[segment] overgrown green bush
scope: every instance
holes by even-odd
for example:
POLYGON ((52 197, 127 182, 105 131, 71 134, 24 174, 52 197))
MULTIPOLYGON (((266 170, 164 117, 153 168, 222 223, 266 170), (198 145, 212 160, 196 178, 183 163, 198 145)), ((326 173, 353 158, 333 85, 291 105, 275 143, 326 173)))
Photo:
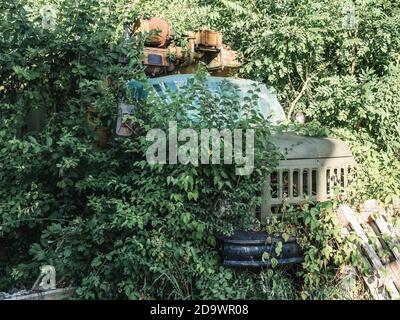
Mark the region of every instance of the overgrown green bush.
MULTIPOLYGON (((260 201, 261 180, 279 158, 269 138, 270 130, 262 117, 253 111, 257 89, 244 106, 232 88, 226 87, 218 98, 207 92, 202 76, 169 103, 152 96, 135 113, 135 135, 131 138, 119 138, 111 134, 117 112, 117 102, 124 98, 126 79, 143 77, 140 61, 141 36, 137 35, 127 42, 121 40, 122 3, 92 2, 59 2, 57 9, 57 23, 54 30, 41 29, 39 6, 24 7, 16 2, 6 2, 3 6, 5 14, 4 26, 17 29, 20 39, 2 37, 3 63, 2 76, 1 185, 1 237, 3 245, 1 261, 1 290, 29 285, 37 275, 38 266, 46 262, 55 265, 61 283, 72 281, 79 286, 78 295, 89 298, 181 298, 210 296, 210 289, 203 285, 215 277, 229 277, 231 271, 220 268, 215 237, 217 233, 230 233, 235 228, 252 227, 255 222, 250 212, 260 201), (178 120, 179 127, 199 129, 203 127, 256 129, 257 169, 250 177, 235 176, 235 166, 149 165, 144 158, 148 143, 144 140, 148 129, 165 128, 169 120, 178 120), (29 108, 34 109, 44 105, 48 120, 42 131, 28 131, 23 127, 29 108), (94 110, 101 126, 108 127, 108 143, 105 149, 97 148, 96 129, 87 114, 94 110), (201 121, 195 123, 188 117, 182 116, 195 98, 200 102, 201 121), (249 117, 238 119, 237 110, 249 111, 249 117), (127 65, 119 62, 121 54, 128 57, 127 65)), ((227 296, 230 285, 221 287, 214 298, 227 296)))
POLYGON ((126 78, 141 76, 140 54, 143 46, 141 36, 137 34, 131 41, 123 42, 121 33, 124 21, 135 17, 135 13, 124 9, 123 2, 73 1, 52 2, 56 16, 55 25, 50 28, 43 28, 42 6, 47 2, 5 1, 1 4, 1 27, 3 31, 0 36, 1 53, 0 58, 1 132, 0 196, 1 228, 1 287, 6 288, 30 281, 37 275, 37 263, 32 263, 29 251, 32 244, 39 241, 42 231, 55 222, 68 222, 85 213, 86 199, 95 192, 77 194, 77 182, 92 174, 105 173, 104 168, 117 175, 120 160, 96 148, 96 131, 87 124, 87 113, 92 108, 100 109, 110 125, 113 120, 117 99, 126 78), (26 126, 26 120, 36 113, 45 113, 47 120, 46 125, 39 134, 40 126, 26 126), (121 54, 126 56, 127 63, 123 65, 117 62, 121 54))

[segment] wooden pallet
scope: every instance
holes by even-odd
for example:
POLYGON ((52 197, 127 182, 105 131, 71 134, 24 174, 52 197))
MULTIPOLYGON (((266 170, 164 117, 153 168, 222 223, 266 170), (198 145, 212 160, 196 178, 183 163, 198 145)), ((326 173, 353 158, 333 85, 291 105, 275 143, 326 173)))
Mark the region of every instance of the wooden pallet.
POLYGON ((368 200, 361 205, 359 213, 357 213, 347 205, 340 206, 338 210, 338 215, 339 221, 342 227, 342 233, 346 238, 352 231, 360 238, 361 248, 373 271, 372 275, 368 277, 362 276, 365 283, 374 299, 382 300, 389 299, 400 299, 400 251, 395 247, 389 246, 388 239, 395 245, 400 245, 399 231, 388 222, 387 215, 384 209, 379 206, 377 201, 373 200, 368 200))
POLYGON ((70 287, 68 288, 63 288, 48 290, 41 292, 32 293, 28 293, 20 295, 16 295, 5 298, 2 300, 64 300, 72 297, 75 292, 75 288, 70 287))

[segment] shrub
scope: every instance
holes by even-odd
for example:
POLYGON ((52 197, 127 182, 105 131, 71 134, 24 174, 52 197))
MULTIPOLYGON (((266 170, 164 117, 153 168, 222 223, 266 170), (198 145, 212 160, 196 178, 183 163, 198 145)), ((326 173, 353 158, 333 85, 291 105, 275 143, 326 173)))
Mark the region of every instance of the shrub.
MULTIPOLYGON (((119 9, 119 3, 98 3, 98 16, 88 16, 93 9, 78 1, 79 11, 71 3, 60 3, 58 23, 54 34, 41 34, 37 43, 27 36, 18 42, 21 55, 14 53, 10 42, 4 49, 7 59, 26 59, 10 63, 15 67, 3 71, 2 119, 1 142, 1 238, 4 245, 1 262, 1 289, 25 286, 34 280, 39 265, 45 263, 54 264, 63 284, 72 281, 79 287, 78 295, 88 298, 182 298, 206 296, 208 288, 196 280, 222 276, 229 271, 220 268, 215 236, 219 233, 229 234, 235 228, 251 228, 255 222, 249 211, 260 202, 259 193, 263 178, 278 160, 278 154, 269 139, 270 132, 267 123, 256 111, 257 87, 246 102, 240 102, 234 89, 225 84, 220 95, 212 95, 205 87, 204 74, 200 73, 187 89, 179 92, 170 102, 151 95, 139 108, 134 117, 135 135, 131 138, 119 138, 111 134, 117 112, 117 101, 127 98, 124 83, 128 78, 142 78, 139 50, 142 44, 141 35, 136 35, 122 46, 115 35, 119 30, 111 27, 118 17, 103 25, 103 10, 119 9), (149 128, 166 128, 169 120, 177 120, 180 128, 190 127, 199 130, 204 127, 255 129, 256 171, 250 176, 235 176, 235 166, 151 165, 144 158, 149 143, 144 139, 149 128), (42 131, 21 133, 27 105, 34 107, 44 105, 49 118, 42 131), (96 128, 107 127, 109 137, 105 148, 98 148, 96 128), (197 122, 184 114, 194 100, 198 101, 201 119, 197 122), (81 22, 72 31, 62 25, 69 16, 81 22), (120 64, 118 59, 123 54, 128 55, 128 64, 120 64), (247 116, 238 119, 238 110, 247 112, 247 116), (24 54, 35 51, 35 59, 24 54), (59 52, 63 53, 63 58, 53 58, 59 52), (34 70, 38 64, 44 69, 34 70), (98 56, 103 64, 93 58, 98 56)), ((9 5, 6 9, 10 20, 26 9, 9 5)), ((30 28, 36 33, 35 25, 16 19, 16 27, 30 28)))

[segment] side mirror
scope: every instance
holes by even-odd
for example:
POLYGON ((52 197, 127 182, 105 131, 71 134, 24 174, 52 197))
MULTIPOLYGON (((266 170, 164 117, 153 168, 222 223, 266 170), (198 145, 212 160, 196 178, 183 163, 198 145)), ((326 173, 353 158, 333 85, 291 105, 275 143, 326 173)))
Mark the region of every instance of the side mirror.
POLYGON ((130 136, 133 134, 133 130, 131 125, 130 124, 126 122, 124 118, 127 116, 133 115, 133 114, 135 110, 135 106, 133 105, 129 105, 124 103, 120 103, 118 107, 118 115, 116 129, 116 134, 120 136, 126 136, 124 137, 130 136))

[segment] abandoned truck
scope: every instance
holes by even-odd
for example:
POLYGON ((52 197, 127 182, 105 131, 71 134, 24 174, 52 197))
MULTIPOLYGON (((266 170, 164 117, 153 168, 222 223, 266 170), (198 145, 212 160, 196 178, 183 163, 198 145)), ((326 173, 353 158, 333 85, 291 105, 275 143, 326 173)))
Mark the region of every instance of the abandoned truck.
MULTIPOLYGON (((191 31, 179 36, 174 31, 171 25, 164 19, 157 17, 147 19, 135 21, 132 25, 127 25, 125 31, 126 39, 134 32, 141 32, 147 35, 144 52, 143 64, 147 75, 152 78, 148 79, 150 85, 158 95, 168 98, 168 94, 177 90, 192 77, 193 67, 200 62, 204 64, 211 75, 216 75, 224 77, 208 76, 207 85, 210 90, 215 92, 222 80, 230 82, 237 87, 240 95, 244 97, 249 89, 257 83, 253 81, 226 77, 240 67, 239 54, 223 42, 222 33, 206 29, 191 31)), ((262 196, 263 200, 262 206, 255 211, 257 216, 264 224, 269 214, 277 211, 284 199, 290 203, 296 203, 302 200, 306 194, 311 200, 320 201, 329 198, 335 185, 345 188, 349 181, 350 170, 354 163, 350 149, 344 142, 335 139, 308 137, 286 133, 274 136, 274 140, 277 146, 285 155, 276 170, 270 177, 266 177, 266 186, 262 196)), ((274 93, 265 86, 260 84, 261 88, 259 103, 259 109, 265 118, 273 125, 285 120, 285 114, 274 93)), ((129 106, 123 105, 118 118, 117 129, 117 135, 129 135, 129 130, 123 127, 121 121, 123 113, 129 113, 133 110, 129 106)), ((130 86, 134 89, 134 80, 130 86)))
MULTIPOLYGON (((262 194, 263 202, 261 208, 257 209, 256 216, 264 223, 269 214, 277 211, 279 206, 284 201, 295 204, 303 200, 306 195, 313 201, 323 201, 330 197, 335 186, 346 188, 349 182, 350 175, 354 162, 350 148, 340 140, 329 138, 301 136, 294 133, 275 133, 273 137, 273 141, 282 153, 282 159, 276 169, 266 180, 266 187, 262 194)), ((273 126, 285 120, 285 115, 282 107, 278 101, 275 94, 263 84, 258 84, 260 88, 258 107, 264 118, 268 120, 273 126)), ((173 75, 148 79, 151 86, 158 95, 167 99, 170 94, 187 84, 188 80, 194 77, 191 73, 181 75, 173 75)), ((251 80, 208 76, 206 81, 208 89, 213 92, 217 91, 222 81, 227 81, 233 84, 241 97, 245 97, 246 93, 257 83, 251 80)), ((120 133, 124 126, 122 118, 132 112, 133 108, 122 104, 120 107, 117 126, 117 135, 130 135, 129 130, 120 133)))
MULTIPOLYGON (((134 32, 142 32, 148 34, 143 61, 151 90, 162 98, 168 99, 169 95, 188 83, 188 80, 194 77, 192 73, 195 64, 202 62, 212 76, 208 76, 206 82, 208 89, 213 92, 217 91, 222 81, 228 81, 237 88, 239 96, 244 98, 248 91, 257 84, 260 89, 258 107, 264 118, 269 120, 268 124, 275 125, 285 120, 285 114, 275 94, 263 84, 258 84, 254 81, 228 77, 239 65, 238 53, 222 42, 222 33, 204 29, 187 33, 179 40, 168 22, 159 17, 138 21, 126 29, 127 38, 134 32)), ((273 134, 273 140, 283 155, 275 171, 265 179, 265 186, 262 192, 262 205, 254 210, 257 217, 265 225, 271 215, 279 212, 279 208, 284 201, 293 204, 303 201, 306 196, 313 201, 322 201, 331 197, 335 186, 346 188, 349 183, 351 170, 355 164, 349 147, 343 142, 335 139, 300 136, 294 133, 273 134)), ((237 231, 232 237, 222 238, 224 264, 231 266, 262 266, 269 265, 271 261, 263 261, 262 256, 265 251, 273 251, 273 245, 266 245, 266 234, 254 232, 237 231)), ((296 263, 302 260, 298 247, 293 239, 283 245, 282 256, 277 257, 278 263, 285 264, 296 263)), ((122 119, 133 112, 135 107, 121 103, 119 107, 119 112, 116 131, 118 135, 127 136, 131 134, 129 127, 122 119)), ((130 81, 128 85, 134 92, 137 82, 130 81)))
MULTIPOLYGON (((257 217, 264 225, 270 215, 279 212, 279 208, 284 201, 295 204, 304 200, 305 196, 314 201, 323 201, 332 196, 334 186, 346 188, 349 183, 354 160, 348 146, 342 141, 330 138, 325 138, 301 136, 294 133, 274 133, 273 141, 282 153, 282 157, 275 171, 269 176, 265 178, 265 187, 262 193, 262 205, 254 211, 257 217)), ((271 261, 265 261, 261 258, 264 251, 274 251, 266 245, 267 235, 257 232, 248 232, 238 231, 231 237, 222 237, 224 265, 233 266, 262 266, 269 265, 271 261)), ((285 115, 282 107, 278 101, 275 94, 264 85, 258 84, 260 88, 258 106, 260 112, 273 126, 285 120, 285 115)), ((189 79, 194 78, 193 74, 173 75, 149 79, 150 88, 159 96, 166 99, 175 91, 187 84, 189 79)), ((227 81, 233 84, 237 89, 240 97, 244 97, 257 82, 250 80, 208 76, 206 82, 208 89, 213 92, 217 91, 222 81, 227 81)), ((283 254, 277 259, 279 264, 290 264, 302 261, 300 250, 293 239, 285 243, 283 247, 283 254)), ((117 134, 124 135, 130 135, 129 130, 124 130, 124 124, 122 119, 133 111, 133 107, 122 104, 119 109, 117 128, 117 134)), ((135 82, 130 82, 128 86, 134 87, 135 82)))

